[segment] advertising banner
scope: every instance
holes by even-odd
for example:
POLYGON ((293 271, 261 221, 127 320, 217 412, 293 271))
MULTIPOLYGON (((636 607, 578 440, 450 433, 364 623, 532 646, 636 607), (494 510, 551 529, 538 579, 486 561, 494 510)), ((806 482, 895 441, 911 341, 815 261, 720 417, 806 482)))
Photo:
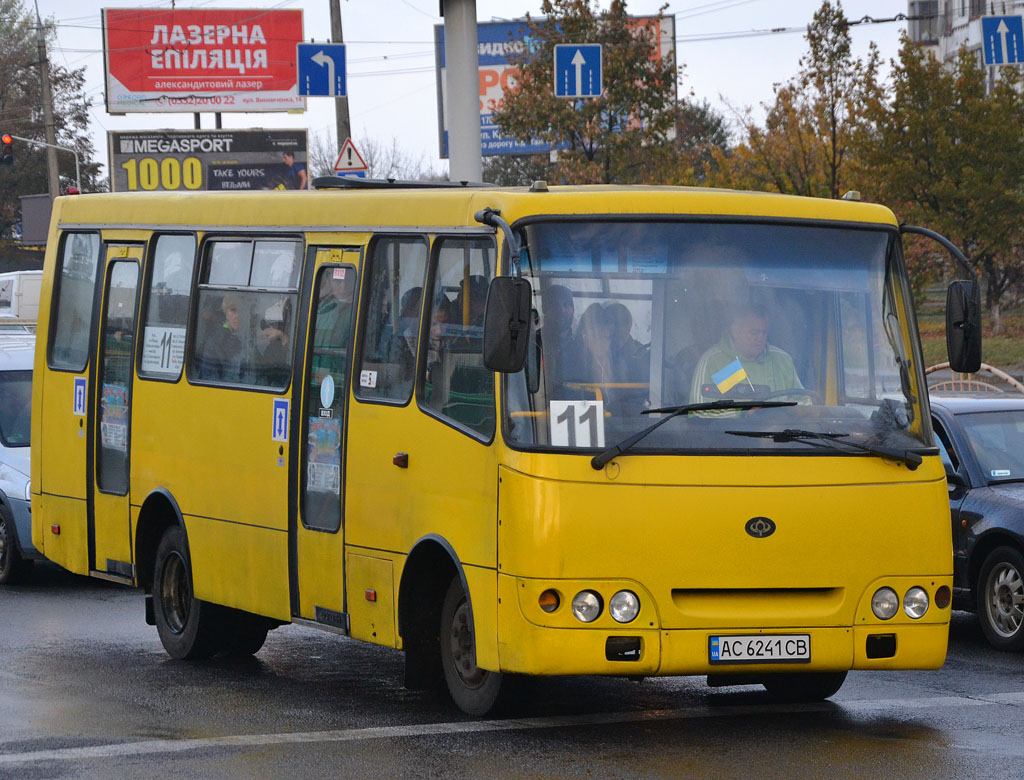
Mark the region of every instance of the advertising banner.
POLYGON ((308 189, 307 155, 308 143, 306 130, 172 130, 108 132, 109 166, 112 192, 150 191, 308 189))
MULTIPOLYGON (((481 143, 483 156, 503 154, 524 155, 549 152, 549 146, 541 141, 523 142, 501 135, 491 115, 502 107, 505 91, 515 84, 517 69, 511 65, 509 55, 529 45, 529 29, 524 21, 478 23, 479 100, 481 119, 481 143)), ((449 158, 446 104, 444 26, 435 25, 435 51, 439 128, 439 149, 441 158, 449 158)), ((675 17, 667 14, 659 21, 658 17, 630 17, 635 24, 650 27, 657 42, 657 58, 675 58, 675 17)))
POLYGON ((153 112, 304 111, 305 99, 297 94, 296 46, 303 38, 302 10, 228 9, 116 9, 102 9, 107 109, 108 113, 153 112))

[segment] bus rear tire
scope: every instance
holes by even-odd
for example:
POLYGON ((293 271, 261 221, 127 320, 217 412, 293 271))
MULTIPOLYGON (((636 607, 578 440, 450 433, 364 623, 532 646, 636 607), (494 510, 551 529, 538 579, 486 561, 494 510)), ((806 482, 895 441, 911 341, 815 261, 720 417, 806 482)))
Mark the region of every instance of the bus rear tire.
POLYGON ((440 650, 443 672, 451 698, 459 709, 472 716, 483 716, 495 709, 499 702, 503 681, 502 673, 480 669, 476 664, 475 641, 471 609, 459 578, 454 576, 447 590, 441 611, 440 650))
POLYGON ((160 639, 167 653, 173 658, 180 660, 191 660, 209 658, 223 648, 218 622, 216 605, 196 599, 193 594, 190 558, 184 530, 179 526, 172 526, 164 532, 156 552, 153 586, 154 617, 160 639))
POLYGON ((846 671, 839 672, 813 673, 788 673, 766 676, 762 681, 762 685, 773 699, 785 702, 818 702, 829 698, 839 691, 848 675, 846 671))

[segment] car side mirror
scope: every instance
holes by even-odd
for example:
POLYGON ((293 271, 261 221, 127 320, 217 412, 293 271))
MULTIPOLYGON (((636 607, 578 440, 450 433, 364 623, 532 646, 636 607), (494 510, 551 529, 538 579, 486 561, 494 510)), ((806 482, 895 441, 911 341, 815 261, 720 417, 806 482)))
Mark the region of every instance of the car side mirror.
POLYGON ((981 363, 982 330, 981 323, 980 288, 975 280, 957 280, 950 284, 947 291, 946 318, 946 329, 947 349, 951 371, 963 373, 974 373, 979 370, 981 363))
POLYGON ((531 284, 525 279, 516 277, 496 277, 491 281, 486 302, 483 348, 483 361, 486 368, 505 373, 516 373, 522 369, 525 362, 529 340, 532 292, 531 284))
POLYGON ((947 482, 950 487, 966 487, 966 481, 962 475, 955 470, 950 463, 943 462, 947 482))

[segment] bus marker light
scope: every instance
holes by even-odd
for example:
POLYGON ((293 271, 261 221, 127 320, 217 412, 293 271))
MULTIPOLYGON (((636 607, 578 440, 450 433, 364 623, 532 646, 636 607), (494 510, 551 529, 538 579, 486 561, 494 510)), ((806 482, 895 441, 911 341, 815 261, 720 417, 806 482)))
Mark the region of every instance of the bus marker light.
POLYGON ((936 591, 934 599, 937 608, 944 609, 949 606, 951 598, 951 592, 948 586, 942 585, 936 591))
POLYGON ((372 589, 365 589, 364 593, 366 600, 370 602, 376 602, 377 598, 376 590, 372 589))
POLYGON ((51 533, 55 535, 60 535, 60 525, 58 524, 52 524, 51 527, 51 533))
POLYGON ((545 612, 548 613, 554 612, 560 605, 560 599, 557 592, 549 589, 541 593, 538 600, 540 608, 545 612))

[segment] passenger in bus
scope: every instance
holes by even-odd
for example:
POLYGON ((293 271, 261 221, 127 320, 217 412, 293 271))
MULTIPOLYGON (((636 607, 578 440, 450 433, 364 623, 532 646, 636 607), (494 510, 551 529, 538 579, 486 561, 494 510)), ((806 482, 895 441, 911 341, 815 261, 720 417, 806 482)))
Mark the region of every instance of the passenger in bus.
POLYGON ((416 349, 419 331, 419 318, 422 288, 417 286, 406 291, 401 298, 397 331, 392 338, 388 350, 388 361, 396 366, 395 381, 400 387, 412 382, 415 367, 416 349))
POLYGON ((786 390, 799 390, 803 388, 790 355, 783 350, 768 343, 770 319, 766 308, 757 304, 745 306, 739 305, 730 309, 727 327, 720 341, 703 354, 696 367, 691 388, 691 401, 696 403, 726 397, 760 398, 786 390))
POLYGON ((234 382, 239 380, 241 375, 242 343, 239 332, 240 314, 237 300, 234 295, 226 294, 221 300, 220 308, 223 314, 223 320, 207 338, 202 351, 200 378, 234 382))
POLYGON ((489 283, 486 277, 481 275, 471 275, 469 279, 468 292, 464 281, 460 283, 460 290, 454 302, 454 307, 455 320, 465 326, 476 327, 482 327, 483 323, 489 283))
POLYGON ((548 396, 557 399, 565 397, 565 383, 568 379, 572 369, 573 323, 575 312, 573 295, 570 289, 562 285, 553 284, 542 289, 543 324, 536 334, 536 352, 543 364, 548 396))
POLYGON ((450 318, 450 304, 447 298, 442 294, 438 298, 434 305, 431 316, 431 324, 428 338, 426 364, 426 382, 431 382, 440 366, 443 359, 446 339, 446 328, 450 318))
POLYGON ((580 382, 604 384, 615 381, 612 365, 612 347, 613 317, 609 310, 601 303, 595 302, 590 305, 581 316, 575 339, 573 352, 575 360, 572 378, 580 382))
POLYGON ((646 405, 649 394, 650 368, 650 349, 632 336, 633 319, 629 308, 620 302, 609 302, 605 306, 611 321, 611 343, 610 354, 612 378, 615 384, 627 386, 608 388, 605 394, 607 405, 612 414, 639 415, 646 405))

